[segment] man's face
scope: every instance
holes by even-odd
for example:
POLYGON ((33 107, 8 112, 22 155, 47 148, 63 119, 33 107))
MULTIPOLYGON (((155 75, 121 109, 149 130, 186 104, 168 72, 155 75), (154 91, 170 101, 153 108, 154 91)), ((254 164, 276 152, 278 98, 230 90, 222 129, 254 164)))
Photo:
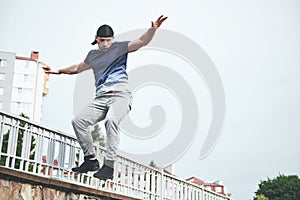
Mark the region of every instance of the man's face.
POLYGON ((107 51, 109 49, 112 44, 114 37, 100 37, 96 36, 96 40, 99 48, 103 51, 107 51))

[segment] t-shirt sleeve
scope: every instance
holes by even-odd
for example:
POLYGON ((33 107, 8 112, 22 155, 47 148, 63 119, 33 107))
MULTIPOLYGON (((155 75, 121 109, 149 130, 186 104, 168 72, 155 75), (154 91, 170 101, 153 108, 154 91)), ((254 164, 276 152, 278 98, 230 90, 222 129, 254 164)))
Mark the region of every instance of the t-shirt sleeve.
POLYGON ((119 47, 121 56, 122 55, 128 53, 128 45, 129 41, 122 41, 124 42, 119 42, 119 47))
POLYGON ((90 59, 90 55, 92 51, 93 50, 89 51, 89 52, 84 61, 84 63, 89 64, 87 65, 91 65, 90 61, 89 57, 90 59))

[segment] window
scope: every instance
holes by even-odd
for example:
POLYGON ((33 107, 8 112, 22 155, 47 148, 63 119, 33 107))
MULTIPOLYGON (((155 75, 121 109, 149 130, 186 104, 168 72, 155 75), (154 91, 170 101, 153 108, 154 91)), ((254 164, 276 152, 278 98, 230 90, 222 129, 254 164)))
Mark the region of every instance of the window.
POLYGON ((23 76, 24 80, 24 82, 27 82, 29 79, 29 75, 28 74, 24 74, 24 78, 23 76))
POLYGON ((4 109, 3 108, 3 102, 0 102, 0 110, 4 109))
POLYGON ((0 87, 0 95, 3 95, 4 93, 4 88, 2 87, 0 87))
POLYGON ((30 74, 23 74, 23 80, 21 81, 26 82, 33 83, 35 80, 35 76, 30 74))
POLYGON ((19 95, 29 95, 34 93, 34 90, 31 88, 23 88, 20 87, 12 89, 15 91, 12 93, 19 95))
POLYGON ((27 60, 25 63, 25 69, 28 69, 30 66, 30 64, 27 60))
POLYGON ((5 73, 0 73, 0 81, 3 80, 5 80, 5 73))
POLYGON ((17 88, 18 93, 17 91, 18 95, 22 95, 22 88, 17 88))
POLYGON ((7 65, 8 61, 5 59, 0 58, 0 67, 5 67, 7 65))
POLYGON ((11 112, 14 113, 20 113, 22 112, 26 114, 34 112, 33 111, 33 103, 29 103, 17 101, 13 101, 12 103, 11 101, 11 112))
POLYGON ((21 109, 21 102, 16 102, 16 109, 19 110, 21 109))

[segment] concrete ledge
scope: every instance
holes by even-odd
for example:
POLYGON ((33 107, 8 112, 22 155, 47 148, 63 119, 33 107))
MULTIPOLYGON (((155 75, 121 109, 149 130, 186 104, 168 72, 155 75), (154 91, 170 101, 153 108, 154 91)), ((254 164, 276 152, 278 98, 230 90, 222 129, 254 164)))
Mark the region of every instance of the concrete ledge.
POLYGON ((104 199, 108 199, 115 200, 113 199, 128 200, 142 200, 139 198, 135 198, 113 193, 106 191, 95 189, 66 182, 49 178, 37 176, 32 174, 22 172, 6 168, 2 166, 0 166, 0 179, 10 180, 14 180, 16 181, 34 185, 40 185, 59 190, 66 191, 71 191, 74 193, 91 195, 96 196, 98 196, 104 199))

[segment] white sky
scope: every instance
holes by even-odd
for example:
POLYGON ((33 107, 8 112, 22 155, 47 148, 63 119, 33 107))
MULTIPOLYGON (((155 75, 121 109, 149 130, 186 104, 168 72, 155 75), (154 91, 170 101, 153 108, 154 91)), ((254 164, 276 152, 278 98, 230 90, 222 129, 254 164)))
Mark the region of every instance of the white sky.
MULTIPOLYGON (((16 52, 20 56, 29 56, 32 50, 40 51, 40 60, 54 68, 65 67, 83 60, 88 52, 92 47, 89 43, 93 40, 97 27, 104 23, 110 24, 114 29, 116 34, 136 29, 150 27, 150 21, 156 19, 161 13, 170 17, 163 25, 163 28, 178 32, 190 38, 200 45, 207 53, 214 63, 222 79, 225 90, 226 100, 226 118, 222 136, 211 154, 203 160, 198 159, 200 148, 203 142, 203 137, 198 136, 192 146, 181 159, 176 162, 176 172, 179 177, 186 178, 193 176, 209 181, 222 180, 229 192, 233 193, 234 199, 243 200, 252 198, 260 180, 275 177, 280 173, 288 175, 293 174, 300 175, 300 77, 300 2, 296 0, 243 0, 214 1, 194 0, 179 1, 175 0, 129 1, 112 2, 97 0, 67 0, 61 1, 55 0, 49 1, 27 0, 23 1, 9 0, 1 0, 0 25, 0 51, 16 52)), ((73 133, 70 122, 73 116, 73 93, 76 76, 65 76, 52 76, 49 83, 50 94, 45 99, 43 118, 43 124, 66 132, 73 133)))

